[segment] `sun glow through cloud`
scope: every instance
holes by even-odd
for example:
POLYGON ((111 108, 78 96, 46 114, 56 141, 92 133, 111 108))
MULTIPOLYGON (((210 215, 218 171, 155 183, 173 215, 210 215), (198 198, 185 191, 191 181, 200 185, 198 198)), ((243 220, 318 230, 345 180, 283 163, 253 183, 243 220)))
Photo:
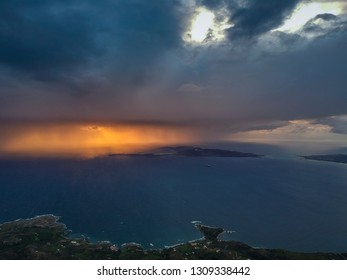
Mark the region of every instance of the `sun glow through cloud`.
POLYGON ((343 13, 345 4, 337 1, 332 2, 324 3, 319 2, 315 2, 300 4, 298 6, 294 11, 292 15, 285 21, 283 25, 274 31, 295 32, 305 25, 309 20, 320 14, 328 13, 336 15, 339 15, 343 13))
POLYGON ((213 13, 207 10, 201 10, 196 17, 192 25, 191 30, 191 39, 194 41, 198 42, 202 42, 206 37, 210 28, 212 27, 214 20, 215 17, 213 13))
POLYGON ((228 28, 233 26, 228 21, 228 13, 224 10, 219 11, 219 19, 217 20, 215 14, 211 11, 200 7, 194 14, 191 25, 188 31, 186 41, 200 44, 204 43, 207 39, 211 41, 221 41, 225 39, 224 31, 228 28))

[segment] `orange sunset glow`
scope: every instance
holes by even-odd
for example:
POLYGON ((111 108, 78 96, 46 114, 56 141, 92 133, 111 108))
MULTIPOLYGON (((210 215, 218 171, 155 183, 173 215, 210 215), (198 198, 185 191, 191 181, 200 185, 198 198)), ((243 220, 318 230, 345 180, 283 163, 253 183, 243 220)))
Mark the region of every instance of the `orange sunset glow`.
POLYGON ((8 133, 1 142, 0 147, 0 152, 7 155, 48 156, 50 155, 55 156, 59 155, 64 156, 75 155, 73 156, 92 157, 112 153, 134 152, 155 146, 184 143, 188 143, 194 140, 193 135, 184 129, 167 128, 151 125, 126 125, 122 124, 112 125, 82 124, 63 124, 55 125, 42 124, 38 125, 33 125, 17 126, 8 133))

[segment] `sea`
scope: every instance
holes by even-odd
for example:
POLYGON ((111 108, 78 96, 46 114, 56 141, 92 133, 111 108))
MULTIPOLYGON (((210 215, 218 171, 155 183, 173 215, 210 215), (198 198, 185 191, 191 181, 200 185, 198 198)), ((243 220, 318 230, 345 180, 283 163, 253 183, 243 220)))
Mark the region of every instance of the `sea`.
MULTIPOLYGON (((44 214, 53 214, 61 217, 60 221, 66 224, 72 236, 84 235, 92 241, 108 240, 118 245, 128 242, 140 243, 146 248, 160 248, 201 238, 201 234, 196 230, 192 221, 199 221, 206 225, 219 227, 236 232, 222 235, 222 239, 242 241, 254 247, 277 248, 306 252, 347 252, 347 164, 306 160, 295 155, 275 149, 263 157, 255 158, 183 157, 178 156, 156 157, 100 156, 93 158, 0 158, 0 223, 22 218, 28 218, 44 214)), ((249 150, 243 152, 257 152, 257 149, 249 150)))

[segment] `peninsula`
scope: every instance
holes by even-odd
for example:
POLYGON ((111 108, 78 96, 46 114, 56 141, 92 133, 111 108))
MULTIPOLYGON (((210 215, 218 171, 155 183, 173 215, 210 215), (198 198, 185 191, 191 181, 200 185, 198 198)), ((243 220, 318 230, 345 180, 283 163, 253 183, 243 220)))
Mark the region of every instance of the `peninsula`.
POLYGON ((310 160, 325 161, 340 163, 342 163, 347 164, 347 155, 345 154, 330 154, 326 155, 315 155, 305 156, 301 156, 302 158, 310 160))

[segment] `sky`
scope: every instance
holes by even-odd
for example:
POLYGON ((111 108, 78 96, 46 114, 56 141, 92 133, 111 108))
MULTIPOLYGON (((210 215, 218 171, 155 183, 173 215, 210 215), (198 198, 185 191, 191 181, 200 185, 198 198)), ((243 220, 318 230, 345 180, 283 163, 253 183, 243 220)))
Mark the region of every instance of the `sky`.
POLYGON ((204 140, 226 140, 272 142, 288 140, 327 141, 341 145, 347 141, 347 1, 323 0, 184 0, 106 0, 102 1, 80 0, 18 0, 0 2, 0 150, 22 151, 36 143, 58 143, 50 148, 65 147, 67 134, 71 139, 69 149, 75 149, 82 138, 91 137, 91 142, 111 145, 114 138, 123 143, 133 142, 158 143, 204 140))

